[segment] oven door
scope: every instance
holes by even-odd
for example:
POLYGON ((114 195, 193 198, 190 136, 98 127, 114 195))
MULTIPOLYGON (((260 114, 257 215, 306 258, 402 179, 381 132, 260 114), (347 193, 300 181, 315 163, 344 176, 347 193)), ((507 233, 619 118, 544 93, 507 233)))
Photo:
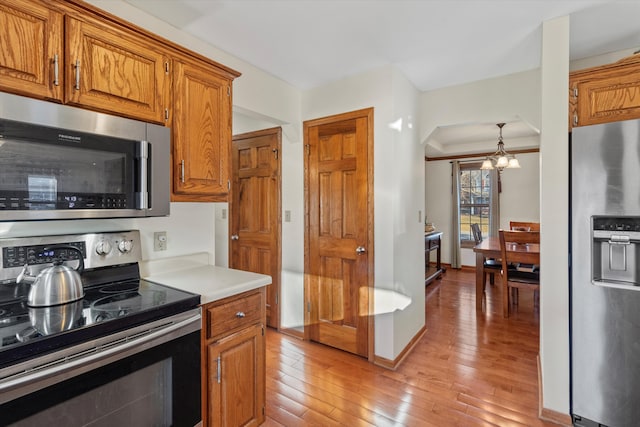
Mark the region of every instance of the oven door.
POLYGON ((0 380, 0 396, 22 395, 0 405, 3 425, 20 426, 47 425, 81 426, 88 425, 121 426, 197 426, 201 420, 200 379, 200 316, 198 311, 196 316, 191 315, 169 325, 156 324, 145 330, 140 327, 127 331, 128 335, 111 336, 116 340, 95 342, 92 348, 74 348, 81 353, 70 354, 69 349, 47 356, 46 366, 39 366, 0 380))

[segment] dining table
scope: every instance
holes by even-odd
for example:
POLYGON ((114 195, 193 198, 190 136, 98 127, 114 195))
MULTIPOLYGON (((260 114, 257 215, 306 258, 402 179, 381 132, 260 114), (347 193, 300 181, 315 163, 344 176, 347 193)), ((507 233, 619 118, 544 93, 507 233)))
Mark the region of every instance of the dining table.
MULTIPOLYGON (((501 250, 499 237, 486 237, 479 243, 474 246, 473 250, 476 255, 476 310, 482 310, 482 304, 484 297, 484 262, 486 258, 501 259, 501 250)), ((528 252, 539 256, 540 250, 540 245, 531 243, 525 244, 518 244, 506 242, 506 251, 528 252)))

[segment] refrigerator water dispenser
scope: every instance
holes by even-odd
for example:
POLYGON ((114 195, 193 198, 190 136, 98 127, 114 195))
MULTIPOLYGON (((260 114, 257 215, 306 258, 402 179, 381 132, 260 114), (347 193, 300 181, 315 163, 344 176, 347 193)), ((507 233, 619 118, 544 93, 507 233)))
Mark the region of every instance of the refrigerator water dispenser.
POLYGON ((638 247, 640 243, 640 217, 592 217, 592 283, 599 285, 621 287, 636 287, 640 291, 640 278, 638 272, 640 251, 638 247))

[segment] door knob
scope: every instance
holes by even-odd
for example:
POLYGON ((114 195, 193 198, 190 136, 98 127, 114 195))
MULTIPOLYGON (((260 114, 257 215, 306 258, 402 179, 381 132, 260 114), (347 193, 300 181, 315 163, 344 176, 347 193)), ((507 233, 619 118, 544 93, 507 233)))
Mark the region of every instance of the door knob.
POLYGON ((358 246, 356 249, 356 254, 360 255, 365 253, 366 251, 366 249, 362 246, 358 246))
POLYGON ((231 236, 231 240, 239 240, 239 236, 236 234, 232 235, 231 236))

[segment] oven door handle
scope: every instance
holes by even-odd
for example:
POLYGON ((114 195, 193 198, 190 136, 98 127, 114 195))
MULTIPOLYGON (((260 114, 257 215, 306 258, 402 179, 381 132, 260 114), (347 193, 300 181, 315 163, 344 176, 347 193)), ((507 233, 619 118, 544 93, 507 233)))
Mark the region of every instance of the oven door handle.
POLYGON ((0 381, 0 404, 1 404, 89 371, 96 368, 122 359, 201 329, 201 314, 197 314, 172 324, 165 324, 131 334, 115 340, 73 353, 67 354, 29 370, 16 373, 0 381))

